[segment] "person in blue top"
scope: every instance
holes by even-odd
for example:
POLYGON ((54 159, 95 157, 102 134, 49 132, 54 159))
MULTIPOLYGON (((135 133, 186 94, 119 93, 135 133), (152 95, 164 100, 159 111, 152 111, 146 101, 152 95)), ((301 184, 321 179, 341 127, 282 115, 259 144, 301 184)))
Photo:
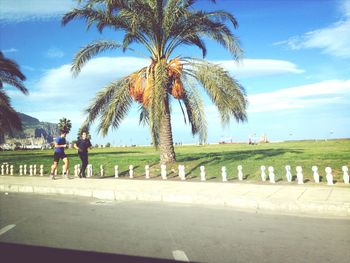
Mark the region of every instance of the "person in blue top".
POLYGON ((54 144, 55 151, 54 152, 54 161, 52 166, 51 167, 51 177, 54 181, 55 177, 55 171, 57 170, 58 164, 60 159, 62 159, 64 163, 63 171, 63 175, 67 178, 68 178, 68 173, 69 161, 66 154, 65 154, 64 150, 67 146, 65 137, 67 133, 65 129, 60 131, 60 136, 55 139, 54 144))
POLYGON ((88 164, 88 148, 90 148, 91 150, 92 145, 88 137, 86 132, 82 132, 81 136, 78 140, 74 146, 74 148, 78 150, 78 154, 82 162, 82 167, 80 171, 79 176, 81 178, 86 178, 85 171, 88 164))

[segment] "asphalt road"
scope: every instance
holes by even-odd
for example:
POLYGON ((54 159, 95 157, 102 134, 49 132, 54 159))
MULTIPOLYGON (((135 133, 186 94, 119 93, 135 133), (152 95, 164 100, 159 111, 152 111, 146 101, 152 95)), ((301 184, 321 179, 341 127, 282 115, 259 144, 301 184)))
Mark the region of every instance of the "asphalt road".
POLYGON ((0 242, 32 245, 86 251, 92 251, 137 256, 200 262, 348 262, 350 255, 350 220, 315 218, 250 213, 236 211, 230 208, 170 204, 151 202, 133 202, 99 201, 95 199, 61 196, 52 196, 21 194, 0 194, 0 242))

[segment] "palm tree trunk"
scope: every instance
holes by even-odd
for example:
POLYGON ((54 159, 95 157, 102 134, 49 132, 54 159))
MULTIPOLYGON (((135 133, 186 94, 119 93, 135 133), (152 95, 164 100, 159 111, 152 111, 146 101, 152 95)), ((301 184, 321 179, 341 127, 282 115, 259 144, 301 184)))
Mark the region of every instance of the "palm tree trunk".
POLYGON ((176 161, 176 157, 174 149, 173 140, 172 135, 171 120, 170 112, 168 103, 166 103, 166 110, 161 124, 161 128, 159 136, 160 144, 159 142, 160 154, 160 161, 162 164, 171 163, 176 161))

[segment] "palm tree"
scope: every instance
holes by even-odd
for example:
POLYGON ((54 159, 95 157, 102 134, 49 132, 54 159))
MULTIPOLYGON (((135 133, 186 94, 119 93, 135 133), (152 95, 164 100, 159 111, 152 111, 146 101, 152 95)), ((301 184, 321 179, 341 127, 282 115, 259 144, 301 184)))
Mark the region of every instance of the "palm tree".
POLYGON ((65 119, 64 117, 59 120, 58 127, 60 131, 64 131, 68 134, 70 132, 72 125, 70 120, 66 118, 65 119))
POLYGON ((0 143, 4 143, 5 135, 13 135, 15 131, 22 130, 22 123, 20 118, 18 114, 15 110, 11 105, 10 99, 6 93, 4 89, 4 84, 10 85, 20 90, 23 94, 28 94, 28 91, 23 84, 23 81, 26 79, 23 73, 21 72, 17 63, 12 60, 5 58, 2 52, 0 50, 0 143))
POLYGON ((245 121, 247 101, 243 87, 239 84, 220 66, 201 59, 175 56, 174 52, 179 46, 186 45, 198 47, 201 51, 204 59, 207 51, 203 38, 205 37, 215 40, 232 54, 234 59, 238 60, 242 53, 237 39, 233 34, 229 26, 237 28, 238 24, 233 15, 224 11, 207 12, 194 10, 193 6, 198 0, 78 0, 80 6, 65 14, 62 20, 63 26, 75 19, 85 19, 88 29, 94 24, 101 33, 105 28, 124 31, 124 36, 121 43, 111 40, 101 40, 93 42, 82 48, 76 55, 72 63, 72 73, 77 75, 88 60, 103 51, 115 49, 132 50, 129 45, 136 43, 144 46, 149 53, 150 59, 150 64, 143 68, 111 83, 101 90, 87 109, 87 118, 83 126, 88 126, 98 118, 100 122, 98 128, 101 135, 106 135, 110 127, 117 128, 128 113, 133 100, 139 104, 140 112, 140 122, 149 125, 153 145, 160 148, 160 159, 162 163, 172 162, 176 160, 173 144, 171 122, 171 101, 177 101, 181 108, 185 121, 190 123, 193 135, 199 135, 201 141, 205 141, 207 125, 200 93, 197 88, 199 84, 217 107, 221 117, 222 122, 227 124, 232 116, 238 121, 245 121))

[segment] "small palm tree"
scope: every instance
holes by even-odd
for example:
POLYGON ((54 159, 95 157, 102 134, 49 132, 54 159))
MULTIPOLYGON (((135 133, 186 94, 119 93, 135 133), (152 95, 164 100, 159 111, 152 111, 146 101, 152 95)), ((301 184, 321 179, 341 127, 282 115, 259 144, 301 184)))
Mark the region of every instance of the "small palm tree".
POLYGON ((58 127, 60 131, 64 131, 68 134, 70 131, 72 126, 71 121, 65 118, 62 118, 59 120, 58 127))
POLYGON ((90 126, 98 117, 100 121, 98 129, 105 136, 110 127, 117 128, 128 113, 133 100, 139 104, 140 114, 140 122, 149 125, 153 145, 160 148, 160 158, 162 163, 172 162, 176 160, 173 144, 171 122, 171 101, 177 101, 181 108, 185 121, 191 125, 192 135, 199 135, 201 141, 205 141, 207 127, 202 100, 196 84, 199 84, 217 107, 223 123, 228 123, 232 116, 238 121, 246 121, 246 108, 247 102, 244 89, 220 66, 201 59, 182 57, 173 55, 177 47, 184 45, 192 45, 197 47, 201 50, 204 58, 207 51, 203 38, 207 37, 216 41, 231 53, 234 59, 239 59, 242 53, 236 38, 232 33, 228 23, 235 28, 238 26, 236 19, 229 13, 222 11, 207 12, 194 10, 193 6, 197 0, 79 0, 80 6, 65 14, 62 20, 63 25, 80 18, 85 20, 89 29, 94 23, 100 32, 107 28, 124 31, 124 37, 121 43, 110 40, 99 40, 87 45, 77 53, 72 63, 73 74, 77 75, 88 60, 103 51, 113 49, 132 50, 129 46, 134 43, 143 45, 149 53, 150 64, 143 68, 109 84, 97 94, 94 100, 87 109, 87 119, 83 126, 90 126))
POLYGON ((15 131, 22 130, 22 123, 20 118, 18 114, 15 110, 11 105, 11 102, 4 89, 4 83, 14 87, 18 89, 23 93, 27 95, 28 91, 22 82, 26 79, 24 75, 20 70, 18 64, 12 60, 5 58, 2 52, 0 50, 0 143, 3 143, 6 134, 13 135, 15 131))

